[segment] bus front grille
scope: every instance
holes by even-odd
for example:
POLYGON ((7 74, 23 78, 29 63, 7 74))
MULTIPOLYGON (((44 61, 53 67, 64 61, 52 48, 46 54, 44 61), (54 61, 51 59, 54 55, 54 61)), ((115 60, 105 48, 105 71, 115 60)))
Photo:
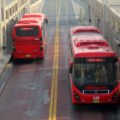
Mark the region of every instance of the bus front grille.
POLYGON ((31 45, 38 45, 39 43, 35 41, 33 42, 17 42, 17 44, 15 45, 20 46, 25 46, 28 45, 26 46, 31 45))
POLYGON ((84 94, 109 94, 110 92, 110 90, 108 89, 106 90, 82 90, 80 91, 84 94))

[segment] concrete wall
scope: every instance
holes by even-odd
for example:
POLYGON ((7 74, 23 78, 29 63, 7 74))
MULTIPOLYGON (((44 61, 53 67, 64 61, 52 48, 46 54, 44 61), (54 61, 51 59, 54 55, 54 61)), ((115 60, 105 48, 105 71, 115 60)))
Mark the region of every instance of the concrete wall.
POLYGON ((3 1, 0 0, 2 3, 1 5, 0 3, 0 49, 5 49, 7 53, 10 53, 12 50, 12 29, 13 27, 17 22, 25 13, 30 12, 30 0, 13 0, 13 2, 12 2, 8 5, 6 6, 5 0, 1 0, 3 1))
POLYGON ((90 18, 92 21, 91 20, 91 25, 94 25, 101 30, 101 32, 107 40, 111 46, 115 51, 120 58, 120 0, 113 0, 115 1, 111 0, 85 0, 86 3, 90 9, 90 18))

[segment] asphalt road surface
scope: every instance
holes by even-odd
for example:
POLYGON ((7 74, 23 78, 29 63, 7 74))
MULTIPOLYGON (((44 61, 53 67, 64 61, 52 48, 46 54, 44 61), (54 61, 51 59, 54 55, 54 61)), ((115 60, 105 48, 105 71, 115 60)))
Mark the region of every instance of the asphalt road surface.
POLYGON ((48 36, 47 47, 45 55, 45 59, 41 60, 23 60, 16 63, 14 68, 10 76, 7 84, 0 98, 0 120, 120 120, 120 104, 112 104, 114 105, 108 104, 83 104, 75 105, 71 103, 71 95, 69 82, 68 71, 68 34, 70 27, 78 25, 78 21, 74 12, 73 5, 71 0, 46 0, 42 12, 45 13, 48 18, 49 23, 48 24, 48 36))

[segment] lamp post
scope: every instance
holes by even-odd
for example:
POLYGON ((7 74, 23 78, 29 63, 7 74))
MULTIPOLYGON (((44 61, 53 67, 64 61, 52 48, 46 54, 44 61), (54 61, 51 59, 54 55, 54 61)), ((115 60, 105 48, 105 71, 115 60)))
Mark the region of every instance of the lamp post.
POLYGON ((4 5, 2 7, 2 22, 4 22, 4 26, 2 26, 2 34, 1 37, 2 35, 1 45, 3 49, 6 49, 6 38, 7 40, 6 31, 6 16, 5 5, 5 3, 6 5, 5 0, 1 0, 2 4, 0 5, 4 5))
POLYGON ((89 4, 88 8, 89 12, 89 23, 91 26, 91 0, 89 0, 89 4))

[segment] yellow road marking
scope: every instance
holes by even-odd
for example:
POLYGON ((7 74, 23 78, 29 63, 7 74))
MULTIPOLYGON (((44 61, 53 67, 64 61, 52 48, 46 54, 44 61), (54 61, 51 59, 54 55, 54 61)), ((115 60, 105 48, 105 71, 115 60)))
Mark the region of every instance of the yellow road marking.
POLYGON ((59 0, 59 3, 58 3, 57 2, 57 0, 56 1, 56 15, 57 15, 56 20, 56 32, 55 41, 54 56, 53 72, 52 76, 52 80, 51 93, 51 95, 50 107, 49 112, 49 120, 56 120, 56 116, 57 102, 57 85, 58 83, 57 84, 58 80, 58 72, 59 64, 58 66, 59 60, 58 62, 59 54, 59 22, 60 8, 61 4, 60 6, 61 3, 60 2, 62 1, 59 0), (58 7, 57 4, 58 4, 59 4, 59 5, 58 7))

